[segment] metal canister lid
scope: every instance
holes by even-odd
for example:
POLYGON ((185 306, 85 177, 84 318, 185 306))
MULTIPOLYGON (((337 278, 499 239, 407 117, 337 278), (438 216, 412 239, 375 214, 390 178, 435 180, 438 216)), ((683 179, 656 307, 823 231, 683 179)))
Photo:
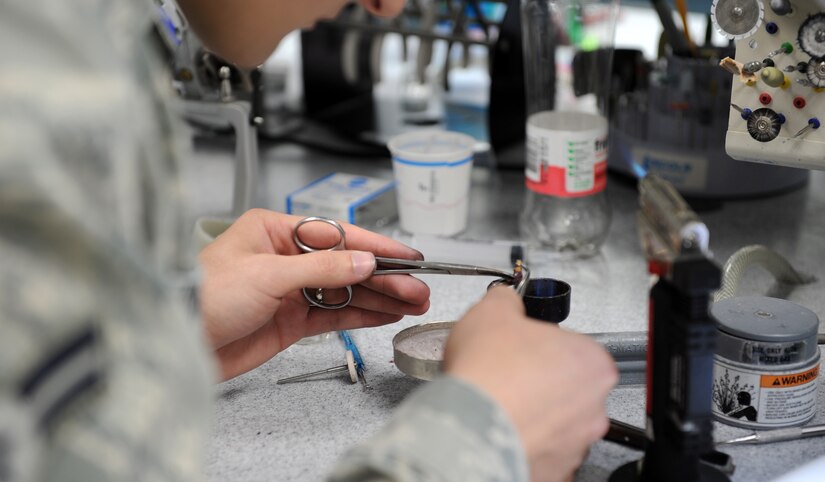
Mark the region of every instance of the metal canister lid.
POLYGON ((718 355, 733 361, 762 365, 791 364, 805 362, 818 354, 817 335, 819 320, 816 314, 807 308, 786 300, 759 296, 746 296, 727 299, 714 303, 711 309, 712 314, 719 324, 718 355))
POLYGON ((423 380, 431 380, 437 376, 441 369, 444 347, 451 331, 456 322, 435 322, 412 326, 397 333, 392 340, 395 366, 402 372, 410 376, 423 380))

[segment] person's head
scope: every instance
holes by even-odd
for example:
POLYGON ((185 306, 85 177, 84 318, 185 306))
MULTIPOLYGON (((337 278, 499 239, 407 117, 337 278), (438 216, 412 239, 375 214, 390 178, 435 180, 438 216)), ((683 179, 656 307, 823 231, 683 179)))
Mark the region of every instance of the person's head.
POLYGON ((745 391, 740 391, 737 395, 737 399, 739 404, 744 406, 752 404, 751 403, 751 396, 749 392, 745 391))
POLYGON ((397 16, 402 10, 406 0, 246 0, 239 2, 216 2, 212 0, 177 0, 189 22, 204 45, 215 54, 241 67, 255 67, 263 62, 286 35, 295 30, 312 28, 319 20, 335 18, 345 6, 356 1, 371 14, 384 17, 397 16))

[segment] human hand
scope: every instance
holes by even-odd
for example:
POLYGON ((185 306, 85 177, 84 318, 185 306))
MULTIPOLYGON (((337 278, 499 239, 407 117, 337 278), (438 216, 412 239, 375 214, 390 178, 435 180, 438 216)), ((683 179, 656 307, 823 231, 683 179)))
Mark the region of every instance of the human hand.
POLYGON ((525 316, 522 301, 511 288, 499 287, 491 290, 481 302, 471 309, 453 329, 446 346, 443 366, 445 372, 475 385, 492 397, 510 417, 522 439, 531 469, 531 478, 535 481, 559 481, 570 480, 575 470, 583 461, 589 446, 605 434, 609 426, 605 405, 607 395, 618 379, 617 369, 606 351, 586 336, 568 332, 555 325, 530 319, 525 316))
MULTIPOLYGON (((331 331, 381 325, 397 321, 405 315, 424 314, 429 307, 429 288, 422 282, 408 275, 384 275, 371 277, 375 266, 375 255, 411 259, 423 259, 420 253, 393 240, 341 222, 346 232, 346 250, 318 252, 303 254, 293 240, 294 226, 303 218, 259 209, 244 214, 227 230, 201 252, 199 258, 205 274, 200 289, 201 312, 207 336, 215 351, 223 379, 228 379, 255 368, 301 338, 331 331), (351 305, 337 310, 311 308, 301 291, 304 287, 325 288, 325 301, 332 303, 346 300, 344 290, 331 290, 352 284, 353 293, 351 305)), ((311 223, 301 227, 301 237, 313 246, 333 246, 337 230, 321 223, 311 223)))

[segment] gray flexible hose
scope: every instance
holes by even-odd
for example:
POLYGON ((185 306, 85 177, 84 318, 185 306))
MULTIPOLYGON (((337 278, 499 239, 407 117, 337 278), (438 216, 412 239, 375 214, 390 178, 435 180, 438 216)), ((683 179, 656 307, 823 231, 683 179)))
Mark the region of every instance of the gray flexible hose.
POLYGON ((793 268, 787 260, 777 253, 762 245, 751 245, 742 248, 733 254, 726 262, 723 271, 721 286, 714 296, 714 302, 733 297, 735 295, 743 274, 748 267, 756 263, 771 273, 776 280, 782 283, 793 285, 805 284, 814 281, 813 277, 801 274, 793 268))

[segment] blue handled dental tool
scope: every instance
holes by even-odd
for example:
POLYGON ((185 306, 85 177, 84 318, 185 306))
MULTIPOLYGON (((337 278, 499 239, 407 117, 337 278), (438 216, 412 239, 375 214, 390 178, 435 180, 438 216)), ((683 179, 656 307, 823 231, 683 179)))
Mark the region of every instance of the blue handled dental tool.
POLYGON ((355 362, 355 366, 358 378, 360 379, 365 389, 371 389, 365 378, 365 373, 366 369, 363 360, 357 347, 347 331, 345 329, 338 332, 348 351, 352 352, 355 362))

